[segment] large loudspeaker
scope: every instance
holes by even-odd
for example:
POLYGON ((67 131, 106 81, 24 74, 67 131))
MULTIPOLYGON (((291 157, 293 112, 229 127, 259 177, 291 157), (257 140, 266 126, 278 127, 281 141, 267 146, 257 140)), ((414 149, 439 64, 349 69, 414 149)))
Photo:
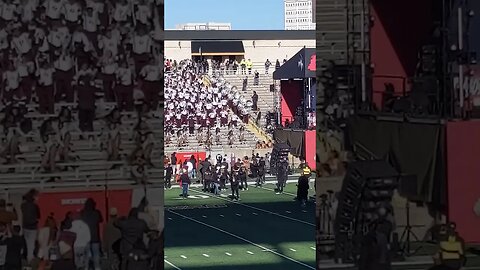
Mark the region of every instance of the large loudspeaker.
POLYGON ((420 200, 418 192, 418 180, 416 175, 406 175, 401 177, 400 176, 398 189, 399 195, 411 201, 415 201, 420 200))
POLYGON ((398 173, 388 162, 381 160, 368 160, 354 162, 350 164, 341 189, 334 228, 335 232, 335 260, 345 262, 353 261, 360 251, 361 247, 359 241, 368 228, 378 217, 378 209, 382 207, 388 210, 392 209, 391 213, 393 216, 393 210, 391 206, 391 199, 395 190, 398 185, 398 173))
POLYGON ((270 168, 271 174, 276 174, 277 172, 278 162, 283 159, 286 159, 288 162, 288 156, 291 150, 291 148, 288 144, 284 143, 275 143, 273 148, 272 151, 270 163, 270 168))

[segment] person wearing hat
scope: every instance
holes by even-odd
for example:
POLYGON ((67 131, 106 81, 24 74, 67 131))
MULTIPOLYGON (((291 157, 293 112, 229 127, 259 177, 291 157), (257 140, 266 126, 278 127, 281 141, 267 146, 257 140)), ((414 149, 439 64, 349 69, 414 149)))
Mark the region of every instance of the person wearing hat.
POLYGON ((119 266, 120 256, 120 249, 119 251, 121 237, 122 237, 120 229, 115 226, 115 222, 117 222, 118 218, 118 212, 117 208, 113 207, 109 209, 109 216, 107 224, 105 224, 103 234, 103 243, 102 241, 103 252, 107 258, 108 264, 112 266, 112 269, 117 269, 113 266, 119 266))
POLYGON ((182 187, 182 196, 183 198, 187 198, 188 197, 188 193, 189 185, 191 184, 191 180, 188 174, 188 170, 187 169, 183 169, 182 172, 181 176, 180 174, 180 179, 182 187))

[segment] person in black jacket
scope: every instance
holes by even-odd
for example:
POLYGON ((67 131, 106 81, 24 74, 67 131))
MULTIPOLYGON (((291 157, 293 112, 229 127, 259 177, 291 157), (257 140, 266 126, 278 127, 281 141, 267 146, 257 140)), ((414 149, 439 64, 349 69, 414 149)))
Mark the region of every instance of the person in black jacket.
POLYGON ((40 211, 39 207, 36 202, 38 195, 38 191, 35 189, 31 189, 23 198, 23 202, 21 206, 22 217, 22 222, 23 234, 26 242, 27 250, 27 262, 30 263, 34 257, 34 252, 35 246, 38 230, 38 225, 40 217, 40 211))
POLYGON ((309 179, 307 175, 301 175, 298 180, 297 189, 297 199, 301 204, 303 208, 305 206, 308 199, 309 181, 309 179))
POLYGON ((239 170, 234 170, 233 175, 231 178, 231 184, 232 196, 232 200, 238 200, 240 199, 239 194, 240 179, 239 170))
POLYGON ((278 165, 277 172, 277 187, 276 194, 280 194, 283 193, 283 190, 286 184, 287 179, 288 175, 288 162, 285 158, 281 160, 280 160, 278 165))
POLYGON ((167 166, 165 169, 165 187, 166 189, 170 189, 172 188, 171 183, 173 172, 173 170, 172 165, 171 167, 169 162, 167 166))
POLYGON ((359 263, 359 270, 392 270, 391 263, 389 243, 389 237, 391 230, 391 225, 389 221, 382 217, 378 217, 380 218, 373 223, 370 230, 364 238, 362 242, 362 246, 359 263))
POLYGON ((114 224, 116 227, 120 229, 122 237, 120 244, 120 251, 122 255, 121 261, 121 269, 124 270, 130 269, 129 264, 131 264, 133 259, 129 255, 137 251, 147 251, 144 242, 144 236, 150 231, 145 221, 138 218, 138 212, 139 212, 137 208, 132 208, 129 213, 128 218, 123 217, 117 220, 114 224))
POLYGON ((101 251, 100 244, 100 232, 99 234, 100 224, 104 221, 101 213, 96 207, 96 203, 92 198, 88 198, 85 203, 83 209, 81 213, 81 218, 88 226, 90 230, 91 239, 89 244, 90 258, 89 258, 93 263, 95 269, 100 269, 101 265, 100 264, 101 251))
POLYGON ((173 152, 171 155, 170 162, 170 166, 171 166, 173 171, 173 175, 177 175, 176 167, 177 163, 176 152, 173 152))
POLYGON ((20 226, 13 226, 12 236, 6 239, 7 250, 6 261, 6 265, 5 270, 15 270, 22 269, 22 259, 26 259, 26 243, 24 238, 20 234, 20 230, 21 230, 20 226))

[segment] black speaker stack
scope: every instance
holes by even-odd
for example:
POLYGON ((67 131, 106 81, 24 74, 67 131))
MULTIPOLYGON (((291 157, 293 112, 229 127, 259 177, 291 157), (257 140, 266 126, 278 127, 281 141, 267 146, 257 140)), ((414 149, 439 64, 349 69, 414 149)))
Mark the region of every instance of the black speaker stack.
POLYGON ((357 161, 350 164, 341 189, 335 223, 334 222, 335 240, 335 259, 337 263, 355 262, 361 247, 360 242, 371 224, 378 219, 378 209, 382 207, 386 209, 391 209, 391 200, 398 183, 398 173, 388 162, 381 160, 367 160, 365 161, 357 161))
POLYGON ((282 160, 286 160, 288 164, 288 156, 291 150, 291 148, 288 144, 284 143, 275 143, 273 148, 272 151, 270 163, 270 168, 271 174, 275 175, 277 173, 277 169, 279 164, 282 160))

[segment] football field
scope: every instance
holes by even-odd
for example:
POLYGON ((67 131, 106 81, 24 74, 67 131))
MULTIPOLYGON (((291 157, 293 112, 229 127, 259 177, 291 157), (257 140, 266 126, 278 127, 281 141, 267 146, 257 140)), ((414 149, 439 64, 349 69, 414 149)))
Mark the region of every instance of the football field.
MULTIPOLYGON (((231 201, 228 197, 230 190, 225 190, 221 196, 202 192, 200 187, 192 187, 189 193, 190 197, 185 199, 180 198, 181 189, 175 188, 165 191, 165 269, 200 270, 233 270, 286 269, 290 270, 315 269, 315 207, 313 203, 308 204, 304 209, 294 199, 296 191, 296 183, 288 183, 284 194, 275 194, 273 184, 267 184, 260 188, 255 188, 252 184, 247 191, 240 191, 241 201, 231 201)), ((309 190, 312 195, 314 190, 309 190)))

